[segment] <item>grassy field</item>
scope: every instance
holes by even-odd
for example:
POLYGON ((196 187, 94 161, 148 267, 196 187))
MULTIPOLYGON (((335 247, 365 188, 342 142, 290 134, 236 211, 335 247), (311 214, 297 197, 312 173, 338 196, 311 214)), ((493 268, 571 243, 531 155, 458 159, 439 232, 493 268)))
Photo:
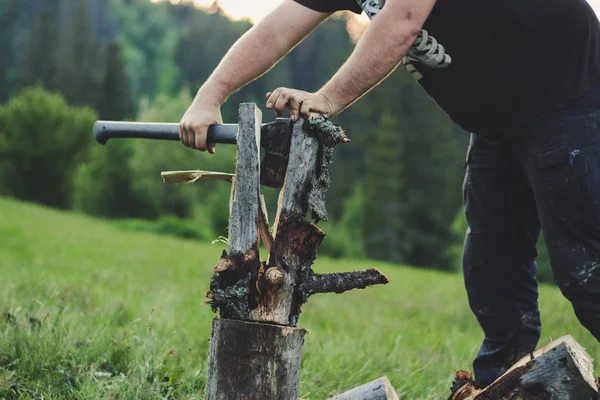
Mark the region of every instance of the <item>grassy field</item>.
MULTIPOLYGON (((208 307, 200 305, 214 266, 223 246, 119 230, 112 224, 0 198, 0 314, 0 385, 0 398, 13 399, 16 388, 20 399, 201 399, 206 375, 206 361, 210 325, 213 315, 208 307)), ((424 271, 379 263, 318 259, 315 269, 329 272, 378 267, 392 279, 390 285, 339 295, 319 295, 311 298, 300 319, 300 325, 310 331, 304 348, 300 396, 306 399, 322 399, 383 375, 388 376, 403 399, 446 399, 455 369, 468 369, 481 339, 478 327, 469 310, 460 275, 424 271)), ((600 348, 590 335, 578 325, 569 305, 554 288, 544 287, 540 296, 544 323, 543 342, 570 332, 598 359, 600 348)))

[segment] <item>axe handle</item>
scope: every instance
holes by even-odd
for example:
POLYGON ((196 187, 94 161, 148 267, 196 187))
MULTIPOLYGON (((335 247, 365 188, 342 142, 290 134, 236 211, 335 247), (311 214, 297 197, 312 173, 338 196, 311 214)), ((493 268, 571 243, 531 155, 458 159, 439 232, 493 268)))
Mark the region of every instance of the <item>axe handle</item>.
MULTIPOLYGON (((96 140, 101 144, 105 144, 109 139, 124 138, 137 138, 179 141, 179 124, 175 123, 154 123, 132 122, 106 121, 96 121, 94 125, 94 135, 96 140)), ((224 124, 222 125, 213 125, 209 127, 207 135, 207 142, 211 143, 230 144, 235 144, 238 124, 224 124)))

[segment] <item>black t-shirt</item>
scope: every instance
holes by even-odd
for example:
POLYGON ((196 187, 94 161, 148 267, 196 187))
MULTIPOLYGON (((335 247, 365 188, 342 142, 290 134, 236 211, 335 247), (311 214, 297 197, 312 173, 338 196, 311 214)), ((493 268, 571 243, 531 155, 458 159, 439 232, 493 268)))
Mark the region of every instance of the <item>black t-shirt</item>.
MULTIPOLYGON (((586 0, 438 0, 405 61, 405 66, 452 119, 468 131, 489 135, 504 134, 529 122, 557 106, 585 93, 600 76, 600 22, 586 0)), ((329 12, 341 10, 364 11, 372 18, 382 7, 386 0, 294 0, 316 11, 329 12)))

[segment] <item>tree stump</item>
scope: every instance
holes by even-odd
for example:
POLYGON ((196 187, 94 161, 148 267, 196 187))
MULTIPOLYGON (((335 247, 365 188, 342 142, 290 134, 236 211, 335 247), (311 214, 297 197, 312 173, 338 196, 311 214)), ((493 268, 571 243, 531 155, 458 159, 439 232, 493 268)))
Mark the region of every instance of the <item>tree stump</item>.
POLYGON ((317 274, 311 268, 316 258, 317 248, 326 236, 316 225, 319 219, 325 218, 325 196, 328 180, 327 167, 335 144, 349 141, 340 129, 324 119, 320 119, 311 127, 310 121, 299 120, 293 125, 285 182, 280 194, 279 203, 272 236, 269 231, 267 212, 260 194, 260 158, 259 154, 261 114, 254 103, 240 104, 236 174, 232 179, 228 248, 217 263, 207 296, 214 311, 220 313, 221 319, 214 319, 211 339, 206 399, 269 399, 296 400, 299 381, 299 368, 305 331, 296 328, 302 304, 312 295, 318 293, 341 293, 348 290, 387 283, 388 279, 376 269, 344 274, 317 274), (259 252, 259 236, 270 253, 267 261, 261 262, 259 252), (307 216, 311 208, 316 217, 314 224, 308 221, 307 216))
POLYGON ((232 399, 261 400, 297 399, 302 348, 306 331, 296 328, 224 319, 213 319, 208 369, 210 372, 206 386, 206 400, 228 400, 232 399))

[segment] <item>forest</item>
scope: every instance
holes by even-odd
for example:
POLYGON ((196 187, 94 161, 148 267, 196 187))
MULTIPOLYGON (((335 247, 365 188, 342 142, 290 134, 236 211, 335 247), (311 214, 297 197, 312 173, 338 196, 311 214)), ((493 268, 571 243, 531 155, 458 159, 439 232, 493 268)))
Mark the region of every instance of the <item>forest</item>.
MULTIPOLYGON (((123 229, 146 230, 209 242, 227 234, 229 186, 215 182, 172 187, 161 184, 160 171, 198 169, 231 172, 235 164, 235 148, 222 146, 214 156, 185 148, 182 144, 146 141, 118 141, 101 147, 92 138, 92 123, 97 119, 178 122, 197 91, 234 41, 253 25, 249 21, 233 21, 214 3, 212 7, 200 9, 185 1, 175 3, 139 0, 0 0, 0 195, 108 219, 123 229)), ((332 186, 329 197, 330 220, 322 225, 327 236, 320 253, 333 257, 381 260, 443 270, 457 270, 466 224, 463 217, 461 188, 468 135, 451 122, 402 67, 385 81, 336 119, 352 140, 352 144, 337 150, 332 167, 332 186)), ((238 103, 255 102, 263 109, 265 122, 275 118, 264 107, 265 93, 281 86, 315 91, 332 76, 353 50, 357 36, 347 33, 356 22, 350 15, 342 14, 330 18, 266 75, 234 94, 222 108, 224 122, 236 122, 238 103)), ((276 192, 267 192, 269 205, 276 203, 276 192)))

